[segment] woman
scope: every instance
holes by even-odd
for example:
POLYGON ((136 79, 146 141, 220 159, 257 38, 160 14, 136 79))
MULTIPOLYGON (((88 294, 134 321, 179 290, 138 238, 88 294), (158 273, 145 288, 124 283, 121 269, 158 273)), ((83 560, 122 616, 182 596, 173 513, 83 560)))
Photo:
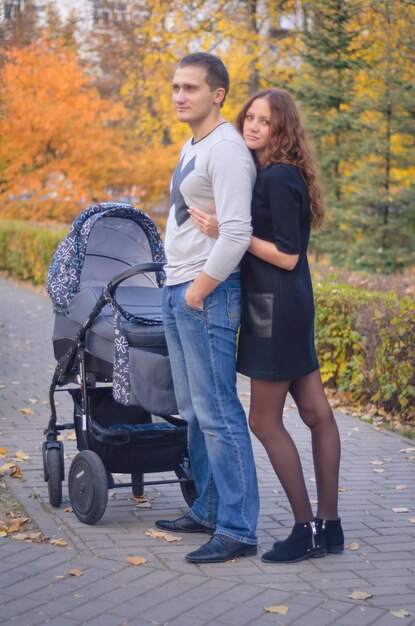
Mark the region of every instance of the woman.
MULTIPOLYGON (((263 555, 262 560, 268 562, 292 562, 344 551, 344 537, 337 509, 340 442, 337 426, 322 385, 314 343, 314 310, 312 286, 307 257, 307 249, 311 227, 321 227, 324 211, 322 197, 311 152, 297 108, 289 94, 280 90, 263 90, 249 99, 238 116, 237 126, 254 157, 258 171, 252 202, 252 218, 253 234, 250 247, 241 264, 243 305, 237 364, 238 371, 251 378, 250 428, 264 446, 292 508, 295 524, 287 539, 275 542, 272 549, 263 555), (306 487, 299 455, 295 444, 283 424, 283 409, 288 392, 294 400, 302 420, 310 428, 318 499, 317 513, 314 517, 306 487)), ((210 236, 216 236, 218 229, 215 218, 197 209, 189 209, 192 218, 201 230, 210 236)))

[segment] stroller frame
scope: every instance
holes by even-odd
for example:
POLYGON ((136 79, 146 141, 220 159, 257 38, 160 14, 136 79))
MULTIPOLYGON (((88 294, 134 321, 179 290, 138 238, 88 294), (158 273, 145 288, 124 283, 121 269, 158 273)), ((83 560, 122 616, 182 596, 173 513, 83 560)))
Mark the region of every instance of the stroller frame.
MULTIPOLYGON (((191 507, 197 495, 191 472, 186 441, 184 454, 180 454, 180 463, 174 461, 171 467, 144 469, 140 468, 131 472, 131 482, 115 483, 111 472, 105 466, 105 461, 94 451, 90 438, 89 425, 92 419, 90 404, 90 393, 94 390, 113 386, 113 382, 110 378, 97 380, 96 374, 87 370, 87 360, 90 356, 86 347, 86 334, 109 301, 114 301, 117 288, 126 280, 136 275, 151 272, 162 272, 165 262, 147 262, 134 265, 113 277, 102 290, 92 310, 80 327, 70 347, 59 359, 49 388, 50 416, 48 427, 44 430, 45 440, 42 447, 44 478, 48 485, 49 502, 52 506, 59 507, 62 501, 62 482, 65 478, 63 442, 58 439, 62 431, 76 429, 78 451, 72 462, 68 478, 69 496, 74 513, 82 523, 95 524, 100 520, 106 509, 108 497, 108 489, 131 487, 135 496, 142 496, 145 486, 157 485, 167 483, 178 483, 187 504, 191 507), (81 415, 77 422, 76 408, 74 410, 74 421, 70 423, 58 423, 55 393, 67 391, 73 395, 78 394, 81 415), (172 479, 144 481, 143 473, 166 471, 175 471, 176 478, 172 479)), ((181 418, 173 415, 157 415, 167 425, 172 425, 171 432, 187 433, 187 422, 181 418)))

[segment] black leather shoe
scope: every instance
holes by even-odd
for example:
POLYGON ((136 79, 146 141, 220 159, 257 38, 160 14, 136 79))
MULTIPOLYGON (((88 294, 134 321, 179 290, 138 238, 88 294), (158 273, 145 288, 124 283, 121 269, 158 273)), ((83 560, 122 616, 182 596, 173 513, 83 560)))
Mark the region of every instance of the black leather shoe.
POLYGON ((159 520, 155 522, 156 527, 170 532, 183 533, 206 533, 213 534, 214 530, 206 526, 201 524, 194 520, 187 514, 186 515, 175 520, 159 520))
POLYGON ((215 534, 207 543, 197 550, 186 555, 186 560, 193 563, 218 563, 225 562, 243 556, 254 556, 257 552, 257 546, 240 542, 219 534, 215 534))

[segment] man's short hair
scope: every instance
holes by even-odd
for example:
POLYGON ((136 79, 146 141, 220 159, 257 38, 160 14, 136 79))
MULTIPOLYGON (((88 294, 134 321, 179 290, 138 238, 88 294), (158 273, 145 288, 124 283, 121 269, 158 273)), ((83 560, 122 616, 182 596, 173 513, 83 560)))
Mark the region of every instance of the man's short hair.
POLYGON ((221 104, 223 104, 229 90, 230 82, 229 74, 227 69, 223 62, 217 57, 209 53, 201 52, 186 55, 180 60, 177 66, 179 68, 191 65, 202 67, 206 69, 206 81, 212 91, 218 88, 224 88, 225 92, 225 96, 221 104))

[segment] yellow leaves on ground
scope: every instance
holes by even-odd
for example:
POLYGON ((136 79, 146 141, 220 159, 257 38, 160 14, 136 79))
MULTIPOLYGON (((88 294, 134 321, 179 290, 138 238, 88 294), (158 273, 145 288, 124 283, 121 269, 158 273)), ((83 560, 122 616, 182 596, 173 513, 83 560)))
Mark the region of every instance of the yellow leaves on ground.
POLYGON ((373 595, 365 592, 359 591, 354 591, 347 597, 349 597, 356 600, 366 600, 372 597, 373 597, 373 595))
POLYGON ((45 543, 48 539, 40 532, 27 532, 23 533, 18 533, 10 535, 11 538, 15 540, 26 541, 30 543, 34 542, 35 543, 45 543))
POLYGON ((82 576, 83 574, 83 572, 81 570, 77 569, 72 569, 68 571, 68 575, 76 577, 82 576))
POLYGON ((20 466, 13 462, 8 462, 0 466, 0 476, 2 476, 8 473, 11 477, 16 478, 23 480, 24 480, 24 478, 20 468, 20 466))
POLYGON ((273 606, 266 607, 263 609, 267 612, 282 615, 287 615, 288 611, 289 611, 289 607, 284 605, 277 605, 273 606))
POLYGON ((29 460, 30 458, 30 456, 25 452, 21 450, 19 450, 14 453, 13 458, 14 459, 22 461, 29 460))
POLYGON ((350 550, 355 551, 359 549, 359 544, 356 542, 350 542, 345 546, 350 550))
POLYGON ((12 478, 16 478, 22 480, 24 480, 24 477, 21 471, 20 466, 16 464, 11 469, 10 475, 12 478))
POLYGON ((410 512, 410 509, 409 509, 405 507, 393 507, 392 510, 393 512, 398 513, 405 513, 410 512))
POLYGON ((5 448, 0 448, 0 455, 6 457, 6 463, 0 465, 0 476, 8 474, 12 477, 17 479, 24 480, 24 477, 19 466, 18 461, 25 461, 30 459, 30 456, 22 450, 17 450, 12 457, 5 448))
POLYGON ((65 547, 69 545, 69 543, 63 539, 59 538, 57 539, 52 539, 50 543, 51 543, 51 545, 62 547, 65 547))
POLYGON ((29 518, 26 518, 20 517, 18 518, 12 518, 10 524, 8 525, 0 521, 0 532, 5 534, 0 535, 3 536, 3 537, 7 535, 15 532, 19 530, 21 526, 22 526, 27 522, 29 521, 29 518))
POLYGON ((151 508, 152 506, 151 501, 153 499, 145 495, 139 496, 135 496, 135 494, 132 498, 132 499, 135 503, 134 508, 151 508))
POLYGON ((399 618, 403 619, 403 618, 411 616, 413 614, 404 609, 400 609, 399 611, 395 611, 391 610, 390 613, 392 615, 397 618, 399 618))
POLYGON ((146 563, 147 563, 147 559, 143 557, 139 556, 130 556, 132 557, 127 557, 127 562, 133 565, 138 566, 142 565, 146 563))
POLYGON ((32 409, 28 408, 23 408, 19 409, 20 412, 26 415, 30 415, 34 413, 32 409))
POLYGON ((159 531, 154 529, 152 529, 145 531, 146 535, 152 538, 163 539, 168 542, 171 542, 182 541, 182 537, 176 536, 169 533, 163 531, 159 531))

